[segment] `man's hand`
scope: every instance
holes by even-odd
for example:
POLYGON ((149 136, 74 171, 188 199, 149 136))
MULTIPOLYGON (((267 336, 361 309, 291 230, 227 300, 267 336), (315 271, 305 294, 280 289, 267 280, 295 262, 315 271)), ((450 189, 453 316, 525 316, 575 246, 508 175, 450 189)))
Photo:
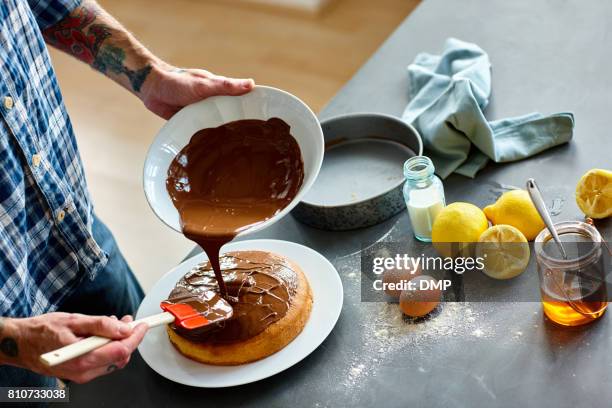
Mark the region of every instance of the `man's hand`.
POLYGON ((214 95, 242 95, 253 89, 255 82, 251 79, 234 79, 216 75, 202 69, 180 69, 168 66, 161 68, 153 68, 144 83, 139 96, 148 109, 164 119, 168 119, 185 106, 214 95))
POLYGON ((139 97, 150 110, 163 118, 168 119, 182 107, 214 95, 240 95, 250 91, 255 86, 252 79, 231 79, 215 75, 205 70, 193 69, 182 70, 171 66, 162 61, 147 49, 117 21, 97 4, 96 0, 84 0, 70 14, 56 24, 45 29, 43 33, 47 43, 56 47, 81 60, 115 81, 139 97))
POLYGON ((3 318, 0 322, 0 362, 22 367, 41 374, 83 383, 124 367, 129 361, 131 354, 142 340, 147 330, 146 324, 141 324, 132 329, 127 323, 133 319, 128 315, 120 320, 114 317, 96 316, 62 313, 50 313, 30 318, 16 319, 3 318), (53 367, 46 367, 39 359, 40 355, 93 335, 111 338, 115 340, 100 348, 82 356, 53 367))

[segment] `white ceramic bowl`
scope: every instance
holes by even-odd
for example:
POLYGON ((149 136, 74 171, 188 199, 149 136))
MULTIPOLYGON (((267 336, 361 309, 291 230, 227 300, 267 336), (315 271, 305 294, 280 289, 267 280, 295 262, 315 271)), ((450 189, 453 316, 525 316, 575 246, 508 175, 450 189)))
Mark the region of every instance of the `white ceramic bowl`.
POLYGON ((156 215, 167 225, 177 231, 181 232, 178 212, 174 206, 166 189, 167 171, 171 162, 180 150, 187 144, 194 133, 201 129, 219 126, 228 122, 244 119, 257 119, 266 120, 273 117, 278 117, 290 125, 291 133, 299 144, 304 162, 304 181, 298 193, 292 202, 275 216, 265 222, 244 231, 239 235, 244 235, 263 229, 277 221, 288 213, 297 204, 312 185, 318 175, 324 155, 324 143, 323 134, 318 119, 306 104, 296 97, 282 90, 265 86, 257 86, 250 93, 240 96, 215 96, 185 107, 173 116, 161 129, 150 147, 145 160, 143 184, 146 197, 150 206, 156 215))

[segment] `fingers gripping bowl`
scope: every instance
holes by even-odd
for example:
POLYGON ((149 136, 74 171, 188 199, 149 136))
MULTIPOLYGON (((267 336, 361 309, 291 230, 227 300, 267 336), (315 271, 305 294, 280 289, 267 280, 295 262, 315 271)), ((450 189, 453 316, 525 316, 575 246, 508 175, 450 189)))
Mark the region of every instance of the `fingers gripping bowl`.
POLYGON ((229 122, 245 119, 258 119, 265 120, 275 117, 283 119, 291 128, 291 134, 296 140, 300 148, 304 165, 304 178, 301 188, 289 205, 268 220, 244 231, 238 235, 245 235, 266 228, 284 216, 299 203, 304 195, 311 187, 319 172, 323 160, 324 148, 323 134, 318 120, 308 106, 295 96, 275 88, 257 85, 250 93, 240 96, 215 96, 185 107, 171 118, 159 132, 148 151, 144 166, 143 183, 146 198, 153 211, 163 222, 176 231, 181 232, 179 215, 166 189, 166 182, 168 167, 177 154, 189 141, 195 132, 205 128, 217 127, 229 122))

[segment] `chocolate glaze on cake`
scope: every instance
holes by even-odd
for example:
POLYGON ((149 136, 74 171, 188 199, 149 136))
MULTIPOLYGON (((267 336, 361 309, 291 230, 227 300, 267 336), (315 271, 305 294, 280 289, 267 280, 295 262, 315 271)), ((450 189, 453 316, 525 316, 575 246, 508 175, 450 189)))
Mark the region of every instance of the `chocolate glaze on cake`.
POLYGON ((199 244, 207 254, 212 265, 221 296, 227 299, 228 291, 220 273, 219 258, 220 248, 243 230, 263 222, 272 217, 288 205, 298 193, 304 177, 304 167, 299 145, 291 135, 289 125, 279 118, 272 118, 268 120, 242 120, 231 122, 215 128, 202 129, 193 135, 188 145, 179 152, 169 167, 166 187, 180 216, 182 229, 185 236, 199 244))
MULTIPOLYGON (((183 337, 196 342, 227 343, 249 339, 264 331, 268 326, 285 316, 297 289, 297 275, 285 259, 277 255, 261 251, 238 251, 225 254, 220 258, 221 271, 227 288, 227 300, 233 308, 233 314, 230 319, 195 330, 188 330, 172 325, 173 329, 183 337)), ((214 273, 208 261, 196 267, 179 280, 169 297, 169 301, 179 303, 187 295, 199 298, 203 293, 219 292, 214 273)))
MULTIPOLYGON (((164 303, 185 304, 189 305, 203 317, 212 323, 227 319, 231 317, 233 313, 233 308, 226 300, 221 297, 218 291, 210 290, 201 290, 195 291, 185 287, 177 287, 172 293, 172 298, 165 301, 164 303)), ((202 330, 207 327, 203 326, 202 330)))

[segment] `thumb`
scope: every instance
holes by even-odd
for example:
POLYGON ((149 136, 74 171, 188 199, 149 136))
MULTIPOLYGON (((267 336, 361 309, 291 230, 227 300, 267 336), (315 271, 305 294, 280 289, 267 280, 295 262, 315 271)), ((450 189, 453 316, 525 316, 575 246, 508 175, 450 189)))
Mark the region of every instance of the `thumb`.
POLYGON ((93 335, 105 337, 113 339, 122 339, 128 336, 132 333, 132 329, 127 322, 115 319, 105 316, 95 316, 77 315, 70 323, 71 328, 74 333, 81 336, 91 336, 93 335))
POLYGON ((253 79, 239 79, 216 76, 211 78, 204 80, 202 84, 202 97, 208 97, 218 95, 230 95, 235 96, 245 94, 252 90, 255 84, 253 79))

